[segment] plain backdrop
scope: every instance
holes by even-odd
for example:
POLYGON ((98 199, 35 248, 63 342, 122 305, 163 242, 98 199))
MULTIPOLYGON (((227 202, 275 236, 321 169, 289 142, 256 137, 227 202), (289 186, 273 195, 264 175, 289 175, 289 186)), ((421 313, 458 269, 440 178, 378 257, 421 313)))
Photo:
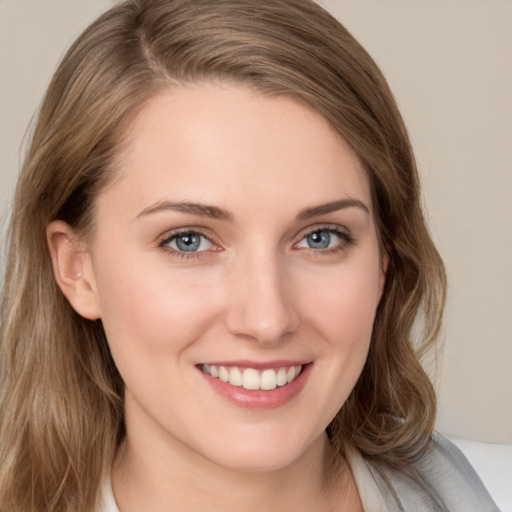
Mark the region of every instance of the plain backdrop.
MULTIPOLYGON (((449 293, 444 334, 444 344, 435 378, 439 396, 439 430, 454 436, 488 442, 512 444, 512 200, 512 3, 508 0, 324 0, 320 3, 336 15, 373 56, 390 82, 409 129, 420 168, 431 229, 448 269, 449 293)), ((21 158, 24 135, 52 73, 67 46, 94 17, 112 4, 112 0, 0 0, 0 217, 4 226, 21 158)))

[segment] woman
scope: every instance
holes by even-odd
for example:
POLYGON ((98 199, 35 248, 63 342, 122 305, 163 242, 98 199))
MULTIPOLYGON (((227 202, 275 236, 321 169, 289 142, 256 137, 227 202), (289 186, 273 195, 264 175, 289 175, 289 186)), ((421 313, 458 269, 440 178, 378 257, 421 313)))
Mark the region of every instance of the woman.
POLYGON ((0 509, 12 511, 248 510, 498 510, 468 463, 446 440, 433 434, 436 397, 419 359, 437 340, 445 293, 444 267, 429 237, 421 211, 418 178, 406 131, 386 82, 369 56, 336 20, 308 0, 193 0, 130 0, 105 13, 81 35, 65 57, 48 88, 16 193, 2 306, 2 340, 0 509), (411 328, 422 308, 424 339, 412 341, 411 328))

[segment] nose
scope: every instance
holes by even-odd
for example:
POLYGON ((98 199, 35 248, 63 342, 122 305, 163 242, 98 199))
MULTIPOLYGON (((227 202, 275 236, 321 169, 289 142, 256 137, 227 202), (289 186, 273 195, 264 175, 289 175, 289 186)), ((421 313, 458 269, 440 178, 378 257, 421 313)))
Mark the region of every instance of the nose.
POLYGON ((261 345, 272 346, 281 342, 286 335, 296 331, 299 323, 299 317, 294 306, 290 281, 285 266, 281 264, 278 257, 262 256, 260 252, 260 256, 254 255, 237 264, 230 277, 229 298, 229 306, 226 318, 227 329, 234 335, 256 341, 261 345))

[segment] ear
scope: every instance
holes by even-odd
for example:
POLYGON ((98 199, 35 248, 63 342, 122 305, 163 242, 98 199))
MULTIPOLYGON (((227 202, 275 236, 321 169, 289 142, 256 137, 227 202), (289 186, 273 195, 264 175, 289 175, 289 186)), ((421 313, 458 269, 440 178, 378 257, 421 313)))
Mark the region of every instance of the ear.
POLYGON ((389 261, 392 248, 390 244, 386 242, 385 246, 385 250, 382 251, 381 272, 380 280, 379 284, 380 290, 380 295, 379 299, 381 298, 383 293, 386 280, 386 276, 389 265, 389 261))
POLYGON ((95 320, 101 317, 100 303, 93 271, 91 259, 85 243, 79 239, 70 226, 63 221, 58 220, 50 223, 47 227, 47 237, 53 266, 54 276, 59 287, 75 311, 83 317, 91 320, 95 320))

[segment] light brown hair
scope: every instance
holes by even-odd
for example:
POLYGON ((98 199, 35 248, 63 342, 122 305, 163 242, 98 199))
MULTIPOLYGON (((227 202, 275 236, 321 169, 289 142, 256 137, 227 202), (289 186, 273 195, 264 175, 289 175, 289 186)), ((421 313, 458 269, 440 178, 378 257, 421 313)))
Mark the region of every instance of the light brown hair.
POLYGON ((69 49, 49 86, 17 186, 9 234, 5 283, 1 305, 0 463, 0 510, 12 512, 59 511, 88 512, 94 510, 100 482, 106 475, 123 436, 123 383, 112 360, 101 322, 83 319, 71 308, 54 281, 45 231, 51 220, 62 219, 85 237, 94 230, 94 199, 116 173, 111 164, 120 147, 127 127, 146 102, 168 86, 209 80, 225 80, 245 84, 264 95, 286 95, 320 113, 351 146, 367 172, 371 185, 378 232, 389 259, 385 289, 377 312, 369 356, 358 383, 327 431, 334 447, 341 452, 346 443, 352 443, 367 457, 405 471, 424 451, 433 428, 436 406, 433 388, 419 361, 438 336, 445 294, 444 267, 428 233, 421 208, 418 176, 406 129, 384 77, 368 54, 332 16, 308 0, 128 0, 109 10, 88 28, 69 49), (421 339, 413 341, 411 331, 418 314, 424 319, 421 339))

